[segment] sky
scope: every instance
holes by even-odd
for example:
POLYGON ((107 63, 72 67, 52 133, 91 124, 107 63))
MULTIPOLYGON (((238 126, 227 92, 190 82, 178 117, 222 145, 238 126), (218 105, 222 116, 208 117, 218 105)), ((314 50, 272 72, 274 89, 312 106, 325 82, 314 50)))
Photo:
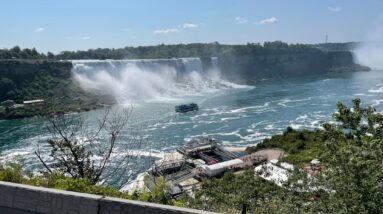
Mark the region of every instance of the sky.
POLYGON ((92 48, 119 48, 127 46, 139 46, 165 44, 218 42, 225 44, 243 44, 248 43, 280 40, 289 43, 323 43, 327 33, 329 42, 363 41, 376 23, 383 15, 383 0, 103 0, 0 0, 0 48, 10 48, 17 45, 23 48, 30 48, 34 47, 39 51, 56 53, 66 50, 84 50, 92 48))

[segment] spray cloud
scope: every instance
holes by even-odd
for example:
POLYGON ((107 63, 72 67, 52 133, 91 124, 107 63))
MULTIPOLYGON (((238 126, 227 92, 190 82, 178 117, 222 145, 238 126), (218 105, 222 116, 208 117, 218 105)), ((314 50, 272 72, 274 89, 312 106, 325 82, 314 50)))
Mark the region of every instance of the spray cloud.
POLYGON ((198 95, 202 93, 209 93, 223 89, 236 87, 237 85, 221 80, 216 63, 212 63, 212 67, 208 70, 204 70, 200 58, 185 58, 186 59, 142 60, 106 60, 100 61, 96 60, 86 61, 73 61, 74 66, 72 70, 74 77, 80 84, 83 89, 94 93, 112 96, 118 102, 123 103, 134 100, 166 100, 193 95, 198 95))
POLYGON ((383 16, 379 16, 374 22, 371 29, 367 34, 364 42, 360 44, 354 52, 357 62, 363 65, 371 67, 373 69, 383 69, 383 16))

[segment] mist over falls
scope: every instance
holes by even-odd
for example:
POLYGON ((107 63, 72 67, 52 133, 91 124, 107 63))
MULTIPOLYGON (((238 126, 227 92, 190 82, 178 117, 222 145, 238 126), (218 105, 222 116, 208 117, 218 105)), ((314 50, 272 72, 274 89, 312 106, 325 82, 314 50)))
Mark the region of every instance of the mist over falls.
POLYGON ((367 66, 371 67, 372 69, 376 69, 383 70, 383 15, 380 15, 372 24, 371 29, 367 32, 365 37, 365 41, 359 44, 354 51, 354 54, 356 58, 357 63, 367 66))
POLYGON ((72 72, 76 80, 80 83, 81 87, 87 91, 99 94, 112 96, 116 101, 121 103, 133 100, 151 100, 170 99, 190 95, 197 95, 203 93, 207 93, 222 89, 235 87, 235 85, 225 81, 220 78, 220 71, 217 65, 217 58, 209 58, 201 60, 200 58, 181 58, 179 59, 159 59, 137 60, 82 60, 72 61, 73 65, 72 72))

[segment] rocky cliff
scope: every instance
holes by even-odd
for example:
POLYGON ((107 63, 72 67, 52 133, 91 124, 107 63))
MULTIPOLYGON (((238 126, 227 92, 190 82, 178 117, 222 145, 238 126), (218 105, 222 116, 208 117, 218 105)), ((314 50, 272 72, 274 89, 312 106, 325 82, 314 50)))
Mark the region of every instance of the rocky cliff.
POLYGON ((223 75, 228 79, 243 82, 243 81, 248 82, 257 81, 263 79, 270 79, 294 77, 300 76, 325 74, 335 72, 344 72, 365 71, 370 70, 367 68, 354 63, 352 53, 347 51, 325 52, 318 50, 311 50, 309 51, 305 51, 293 53, 289 52, 256 54, 241 54, 233 52, 224 54, 219 57, 218 63, 223 75))

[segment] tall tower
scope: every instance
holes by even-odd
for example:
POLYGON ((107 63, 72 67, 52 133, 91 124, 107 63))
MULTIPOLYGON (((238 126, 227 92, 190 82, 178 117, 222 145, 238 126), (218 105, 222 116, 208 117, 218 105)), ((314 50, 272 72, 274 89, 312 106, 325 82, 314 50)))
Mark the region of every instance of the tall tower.
POLYGON ((325 43, 328 43, 328 35, 326 33, 325 39, 325 43))

